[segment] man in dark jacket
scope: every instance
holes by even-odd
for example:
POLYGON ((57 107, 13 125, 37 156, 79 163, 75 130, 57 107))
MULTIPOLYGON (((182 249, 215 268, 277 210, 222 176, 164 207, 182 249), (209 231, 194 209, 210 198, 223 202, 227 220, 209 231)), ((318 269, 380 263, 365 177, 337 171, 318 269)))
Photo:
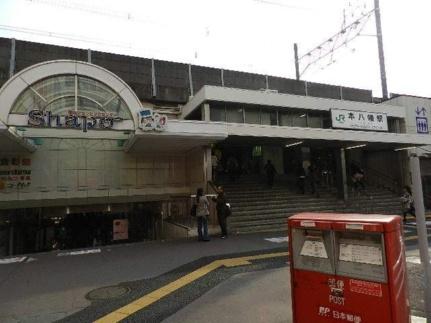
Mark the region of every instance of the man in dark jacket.
POLYGON ((227 227, 227 218, 230 214, 230 207, 227 202, 223 187, 219 185, 218 189, 218 193, 216 197, 212 200, 216 202, 216 207, 218 220, 221 230, 221 238, 224 239, 226 238, 228 234, 227 227))
POLYGON ((274 166, 271 161, 272 160, 268 160, 266 165, 264 167, 265 173, 266 171, 267 178, 267 182, 269 187, 272 187, 273 185, 274 179, 275 173, 276 175, 276 170, 274 166))

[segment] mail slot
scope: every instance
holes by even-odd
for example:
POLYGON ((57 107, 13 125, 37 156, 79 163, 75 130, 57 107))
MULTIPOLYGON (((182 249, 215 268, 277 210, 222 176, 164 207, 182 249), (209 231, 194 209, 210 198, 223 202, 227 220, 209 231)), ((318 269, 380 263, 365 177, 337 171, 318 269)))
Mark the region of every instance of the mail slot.
POLYGON ((289 239, 293 322, 298 323, 323 322, 386 323, 410 323, 405 255, 401 220, 399 216, 350 214, 310 213, 302 213, 290 217, 288 221, 289 239))

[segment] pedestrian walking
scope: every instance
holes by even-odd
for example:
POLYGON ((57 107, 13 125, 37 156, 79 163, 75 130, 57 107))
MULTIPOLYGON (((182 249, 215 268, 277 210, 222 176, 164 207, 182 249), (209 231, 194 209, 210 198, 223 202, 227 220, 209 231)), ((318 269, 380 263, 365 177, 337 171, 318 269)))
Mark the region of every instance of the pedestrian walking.
POLYGON ((229 177, 230 181, 234 182, 236 179, 237 178, 239 165, 237 160, 234 156, 230 156, 227 161, 227 170, 229 177))
POLYGON ((355 192, 359 192, 359 188, 360 189, 363 191, 365 191, 365 186, 363 181, 365 174, 362 168, 355 164, 352 164, 351 167, 352 180, 353 184, 353 188, 355 192))
POLYGON ((316 197, 319 197, 319 193, 317 191, 317 185, 319 178, 318 179, 319 175, 318 176, 319 171, 316 165, 312 163, 311 163, 308 169, 308 176, 311 192, 312 195, 316 195, 316 197))
POLYGON ((297 185, 298 193, 303 194, 305 194, 305 180, 306 176, 305 171, 301 163, 298 163, 297 167, 296 168, 297 185))
POLYGON ((403 221, 406 222, 406 218, 408 214, 410 214, 415 217, 416 217, 415 213, 414 202, 412 195, 412 193, 410 187, 406 185, 406 186, 403 187, 403 193, 400 199, 401 199, 403 216, 403 221))
POLYGON ((217 190, 217 196, 212 199, 216 202, 216 204, 217 216, 221 231, 221 238, 223 239, 227 238, 228 234, 227 225, 227 218, 230 214, 231 213, 230 209, 230 205, 228 204, 224 190, 222 186, 219 186, 217 190))
POLYGON ((198 228, 197 226, 198 234, 198 241, 209 241, 208 230, 209 203, 207 197, 203 193, 203 189, 198 187, 196 195, 196 213, 198 228))
POLYGON ((274 166, 271 161, 272 160, 267 160, 267 162, 264 168, 267 178, 267 183, 270 188, 272 188, 274 180, 274 177, 276 173, 276 170, 274 166))

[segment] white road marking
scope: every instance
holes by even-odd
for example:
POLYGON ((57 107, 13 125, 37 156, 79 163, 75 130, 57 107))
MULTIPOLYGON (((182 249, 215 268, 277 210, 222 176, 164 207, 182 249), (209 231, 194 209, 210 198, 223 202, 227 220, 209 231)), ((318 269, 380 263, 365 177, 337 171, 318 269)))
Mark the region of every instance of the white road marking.
POLYGON ((279 243, 288 242, 288 238, 287 236, 285 237, 279 237, 269 238, 265 238, 264 240, 275 243, 279 243))
POLYGON ((27 263, 35 261, 37 261, 37 259, 36 258, 28 257, 25 262, 27 263))
POLYGON ((19 263, 24 261, 28 258, 25 256, 24 257, 20 257, 6 258, 0 259, 0 264, 6 264, 19 263))
POLYGON ((71 256, 80 255, 89 254, 100 253, 101 251, 101 249, 88 249, 86 250, 81 250, 68 252, 58 253, 57 256, 71 256))

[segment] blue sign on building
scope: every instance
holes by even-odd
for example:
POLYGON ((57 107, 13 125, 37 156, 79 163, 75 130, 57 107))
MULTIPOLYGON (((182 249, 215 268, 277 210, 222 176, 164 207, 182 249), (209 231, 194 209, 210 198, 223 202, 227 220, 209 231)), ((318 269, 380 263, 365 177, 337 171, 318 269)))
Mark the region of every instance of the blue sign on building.
POLYGON ((428 121, 427 117, 416 117, 417 134, 418 133, 428 134, 429 133, 428 126, 428 121))

